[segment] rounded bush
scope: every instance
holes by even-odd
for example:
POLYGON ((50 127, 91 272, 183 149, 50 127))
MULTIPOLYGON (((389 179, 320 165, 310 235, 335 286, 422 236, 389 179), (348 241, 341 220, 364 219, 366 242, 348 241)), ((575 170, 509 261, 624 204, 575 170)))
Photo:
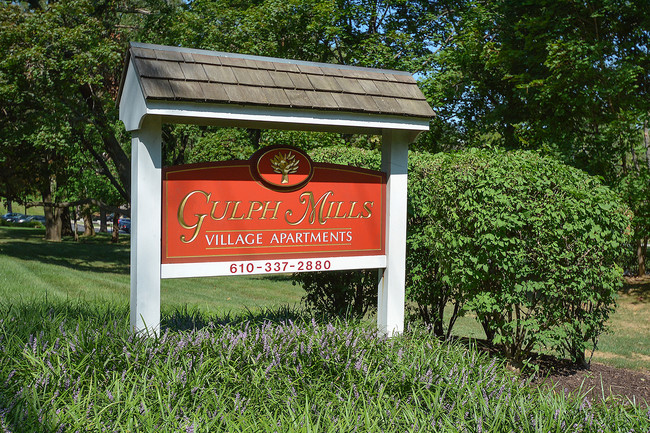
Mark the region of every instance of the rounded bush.
POLYGON ((584 362, 587 341, 595 344, 615 306, 615 295, 622 282, 622 270, 617 264, 622 256, 629 232, 631 214, 615 193, 584 172, 531 152, 515 151, 469 150, 455 153, 412 158, 409 182, 410 216, 409 252, 413 267, 416 263, 420 268, 411 269, 409 297, 423 304, 428 299, 439 302, 432 306, 433 316, 442 315, 445 302, 456 301, 456 310, 473 311, 482 324, 488 339, 504 348, 506 355, 517 361, 525 359, 532 350, 554 349, 576 361, 584 362))

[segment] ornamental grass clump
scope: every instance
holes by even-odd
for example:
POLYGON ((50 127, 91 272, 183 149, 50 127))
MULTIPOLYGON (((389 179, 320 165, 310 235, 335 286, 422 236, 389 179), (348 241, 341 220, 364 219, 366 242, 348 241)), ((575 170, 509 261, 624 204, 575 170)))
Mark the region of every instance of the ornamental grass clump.
POLYGON ((286 319, 287 311, 230 315, 228 319, 192 312, 176 311, 164 314, 163 329, 158 339, 128 335, 128 307, 79 304, 49 304, 35 302, 1 308, 0 344, 3 355, 0 361, 0 429, 11 432, 55 431, 259 432, 295 432, 540 431, 564 431, 563 425, 574 431, 646 431, 650 426, 648 408, 614 403, 591 405, 585 398, 531 388, 527 381, 506 372, 500 362, 458 344, 441 343, 428 329, 411 328, 401 336, 388 339, 373 328, 341 322, 319 323, 291 312, 295 319, 286 319), (182 324, 183 331, 169 326, 170 322, 182 324))

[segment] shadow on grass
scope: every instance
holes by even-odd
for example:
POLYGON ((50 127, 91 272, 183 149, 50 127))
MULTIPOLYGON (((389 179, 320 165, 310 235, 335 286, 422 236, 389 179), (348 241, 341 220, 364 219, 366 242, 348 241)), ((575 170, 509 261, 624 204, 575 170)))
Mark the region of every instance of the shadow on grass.
POLYGON ((81 271, 89 271, 99 273, 106 273, 129 274, 129 237, 121 235, 121 243, 115 244, 110 243, 110 235, 101 233, 91 237, 80 237, 78 243, 72 238, 66 238, 61 242, 48 242, 44 240, 44 230, 31 228, 16 228, 0 227, 0 254, 22 260, 33 261, 65 267, 81 271))
POLYGON ((253 325, 259 325, 269 322, 273 323, 292 322, 300 323, 311 320, 311 316, 307 314, 304 310, 288 305, 278 306, 280 307, 255 309, 256 310, 247 309, 243 311, 233 312, 229 312, 218 315, 214 315, 206 314, 198 310, 185 307, 179 308, 162 314, 161 321, 161 331, 181 331, 198 330, 206 327, 236 325, 246 323, 253 325))
POLYGON ((621 291, 623 294, 631 296, 636 298, 634 303, 645 303, 650 302, 650 275, 646 275, 642 277, 626 277, 623 288, 621 291))
MULTIPOLYGON (((53 340, 61 336, 62 332, 75 332, 81 329, 97 330, 108 329, 115 335, 129 336, 129 305, 124 303, 105 302, 102 298, 92 301, 75 299, 71 300, 51 300, 45 296, 11 303, 0 301, 0 328, 6 335, 10 335, 25 343, 33 336, 45 336, 53 340)), ((269 322, 274 323, 290 322, 303 323, 311 320, 311 316, 303 310, 294 306, 285 305, 272 308, 249 309, 218 314, 207 313, 186 306, 161 312, 161 332, 176 332, 198 330, 208 327, 217 327, 249 323, 254 326, 269 322)))

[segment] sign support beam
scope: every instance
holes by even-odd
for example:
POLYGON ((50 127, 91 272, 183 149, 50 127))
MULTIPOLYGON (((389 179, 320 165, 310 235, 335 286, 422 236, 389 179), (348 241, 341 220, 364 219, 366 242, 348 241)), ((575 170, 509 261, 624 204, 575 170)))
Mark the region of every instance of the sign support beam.
POLYGON ((148 117, 143 123, 141 129, 132 132, 131 191, 131 256, 130 279, 130 328, 134 333, 145 332, 151 335, 158 335, 160 320, 160 271, 161 207, 160 203, 161 191, 162 156, 161 119, 157 117, 148 117))
POLYGON ((386 267, 379 270, 377 325, 379 330, 390 336, 401 334, 404 327, 405 277, 406 241, 407 207, 407 186, 408 144, 412 142, 411 135, 408 131, 393 130, 385 130, 382 139, 382 171, 387 173, 386 204, 386 267))

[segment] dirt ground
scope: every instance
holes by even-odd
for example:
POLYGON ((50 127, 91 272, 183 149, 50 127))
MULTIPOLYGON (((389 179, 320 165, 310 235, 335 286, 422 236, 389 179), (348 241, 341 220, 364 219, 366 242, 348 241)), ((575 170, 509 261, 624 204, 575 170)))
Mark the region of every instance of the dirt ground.
MULTIPOLYGON (((591 402, 613 399, 623 402, 633 402, 650 406, 650 361, 647 368, 638 371, 614 367, 600 363, 592 362, 588 368, 582 368, 566 361, 561 361, 550 358, 544 358, 540 363, 540 373, 537 382, 540 386, 554 386, 557 391, 562 392, 587 394, 591 402)), ((650 301, 650 275, 640 278, 627 278, 623 294, 634 297, 636 301, 645 303, 650 301)))
POLYGON ((556 391, 568 393, 578 393, 587 395, 591 402, 613 399, 626 403, 630 402, 650 406, 650 373, 641 371, 629 370, 592 362, 589 368, 580 368, 569 363, 556 363, 546 377, 540 377, 537 382, 541 386, 554 386, 556 391))

